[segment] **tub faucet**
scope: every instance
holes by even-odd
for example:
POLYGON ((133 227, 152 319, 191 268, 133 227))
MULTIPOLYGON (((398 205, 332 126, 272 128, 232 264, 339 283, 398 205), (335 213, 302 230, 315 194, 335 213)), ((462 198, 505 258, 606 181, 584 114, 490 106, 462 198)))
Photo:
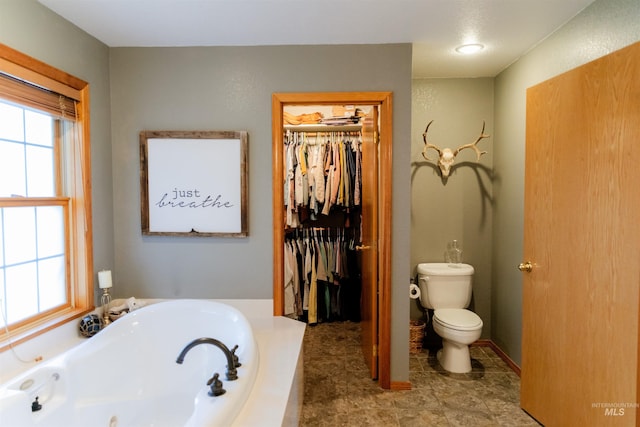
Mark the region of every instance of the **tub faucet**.
POLYGON ((182 364, 186 355, 192 348, 201 344, 210 344, 215 346, 222 350, 227 360, 227 364, 226 379, 232 381, 238 379, 236 365, 234 359, 234 354, 229 350, 227 346, 218 340, 211 338, 198 338, 189 343, 181 352, 175 363, 182 364))

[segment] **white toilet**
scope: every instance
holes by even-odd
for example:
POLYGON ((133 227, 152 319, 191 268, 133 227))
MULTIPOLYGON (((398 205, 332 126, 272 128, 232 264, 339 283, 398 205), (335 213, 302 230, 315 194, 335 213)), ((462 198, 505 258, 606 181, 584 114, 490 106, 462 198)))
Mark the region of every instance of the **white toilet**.
POLYGON ((469 264, 435 263, 420 263, 417 267, 420 304, 425 308, 434 310, 433 321, 433 327, 435 331, 443 340, 443 349, 439 351, 437 357, 442 367, 447 371, 455 373, 465 373, 471 371, 471 360, 468 346, 480 338, 483 323, 479 316, 466 308, 470 304, 472 292, 472 277, 475 269, 469 264))

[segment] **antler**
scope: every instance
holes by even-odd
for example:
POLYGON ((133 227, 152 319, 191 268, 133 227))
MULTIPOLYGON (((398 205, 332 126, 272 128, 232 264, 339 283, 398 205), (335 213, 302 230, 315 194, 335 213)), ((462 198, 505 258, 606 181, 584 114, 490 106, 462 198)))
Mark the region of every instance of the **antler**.
POLYGON ((489 137, 489 135, 484 134, 485 127, 485 123, 483 120, 483 126, 479 137, 472 143, 463 145, 459 147, 454 151, 449 148, 440 149, 440 148, 427 142, 426 136, 429 128, 433 121, 433 120, 428 123, 424 133, 423 132, 424 147, 422 151, 422 156, 428 161, 433 161, 427 157, 426 153, 429 148, 435 149, 439 153, 439 158, 437 164, 440 169, 443 178, 447 178, 455 161, 457 154, 462 150, 466 148, 471 148, 476 152, 478 162, 482 154, 486 154, 486 151, 480 151, 477 147, 478 142, 483 139, 489 137))
POLYGON ((483 126, 480 135, 476 140, 475 142, 463 145, 457 148, 454 152, 454 157, 462 150, 466 148, 471 148, 476 152, 477 156, 477 160, 479 161, 481 156, 482 155, 487 153, 487 151, 480 151, 476 146, 479 141, 490 136, 491 135, 486 135, 484 134, 485 126, 485 121, 483 121, 483 126))
POLYGON ((433 122, 433 120, 431 120, 427 125, 424 133, 423 134, 423 138, 425 146, 424 147, 422 151, 422 155, 426 160, 431 161, 433 161, 427 157, 426 152, 429 148, 433 148, 434 149, 438 152, 439 156, 442 156, 442 150, 438 147, 432 144, 428 143, 426 137, 428 130, 430 126, 433 122))

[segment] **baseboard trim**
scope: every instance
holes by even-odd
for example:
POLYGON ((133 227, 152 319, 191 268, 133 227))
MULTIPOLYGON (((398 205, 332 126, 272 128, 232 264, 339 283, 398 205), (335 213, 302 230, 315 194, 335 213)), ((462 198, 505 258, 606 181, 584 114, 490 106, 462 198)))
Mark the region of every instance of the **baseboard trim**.
POLYGON ((391 381, 390 388, 390 389, 394 391, 411 390, 412 388, 411 383, 407 381, 391 381))
POLYGON ((521 373, 521 369, 507 354, 490 339, 481 339, 472 344, 472 346, 488 347, 492 349, 520 378, 521 373))

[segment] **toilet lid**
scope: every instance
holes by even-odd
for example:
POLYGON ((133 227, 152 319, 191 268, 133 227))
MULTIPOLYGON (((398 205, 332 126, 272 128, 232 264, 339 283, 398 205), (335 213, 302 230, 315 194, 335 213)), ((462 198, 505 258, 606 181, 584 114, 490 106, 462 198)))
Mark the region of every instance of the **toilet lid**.
POLYGON ((447 327, 458 330, 474 330, 482 327, 483 323, 480 317, 475 313, 469 310, 463 309, 438 309, 434 311, 434 320, 447 327))

